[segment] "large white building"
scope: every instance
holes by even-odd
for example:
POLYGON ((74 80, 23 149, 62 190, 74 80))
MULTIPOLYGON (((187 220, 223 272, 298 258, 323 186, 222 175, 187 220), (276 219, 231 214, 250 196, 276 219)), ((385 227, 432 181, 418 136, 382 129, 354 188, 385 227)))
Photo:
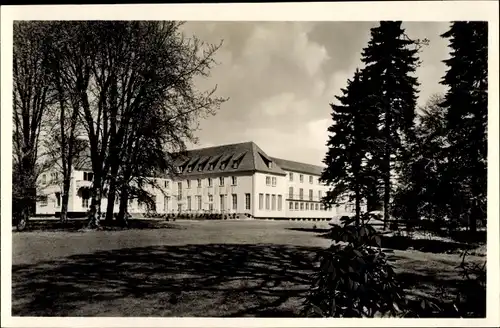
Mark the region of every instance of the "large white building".
MULTIPOLYGON (((155 195, 156 213, 227 213, 256 218, 330 218, 338 214, 354 211, 351 204, 342 204, 326 209, 320 201, 330 187, 318 182, 323 167, 276 158, 269 156, 253 142, 248 142, 191 150, 175 163, 179 170, 179 177, 172 179, 166 176, 157 180, 158 190, 149 190, 155 195)), ((93 176, 89 159, 79 159, 73 168, 68 206, 69 215, 86 213, 90 204, 90 197, 88 190, 92 183, 93 176)), ((42 175, 41 183, 45 185, 42 191, 42 200, 37 203, 37 215, 57 215, 60 211, 62 186, 58 182, 59 173, 55 171, 42 175)), ((146 213, 146 206, 132 199, 129 203, 129 213, 146 213)), ((107 202, 104 197, 101 204, 102 209, 107 209, 107 202)), ((119 204, 116 200, 115 211, 118 212, 119 204)))

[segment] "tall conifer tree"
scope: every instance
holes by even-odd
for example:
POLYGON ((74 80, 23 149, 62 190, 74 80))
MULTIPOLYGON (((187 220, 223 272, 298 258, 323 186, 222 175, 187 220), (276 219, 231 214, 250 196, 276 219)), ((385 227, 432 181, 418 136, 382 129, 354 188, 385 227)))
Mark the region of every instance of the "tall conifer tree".
POLYGON ((448 87, 442 106, 447 110, 446 116, 448 135, 447 141, 449 145, 447 148, 448 164, 446 176, 449 180, 451 200, 449 200, 454 219, 468 219, 470 230, 475 232, 478 219, 485 219, 486 215, 487 163, 487 119, 488 109, 487 105, 488 97, 487 93, 488 83, 487 79, 488 71, 487 65, 488 55, 488 26, 486 22, 454 22, 446 33, 441 36, 449 39, 451 51, 450 58, 444 61, 448 69, 441 83, 448 87))
POLYGON ((331 134, 327 143, 329 149, 324 161, 327 166, 322 175, 321 180, 335 187, 327 193, 325 200, 327 205, 331 205, 340 197, 347 197, 355 201, 356 213, 356 220, 358 224, 361 213, 361 204, 371 190, 373 175, 369 162, 371 158, 369 140, 376 129, 376 117, 372 117, 365 107, 365 85, 361 74, 357 69, 352 80, 348 80, 347 88, 342 90, 342 95, 336 97, 340 104, 331 104, 333 124, 327 129, 331 134))
POLYGON ((371 39, 367 47, 363 49, 362 60, 366 65, 364 73, 370 86, 371 97, 369 106, 371 112, 377 113, 380 119, 379 126, 383 142, 375 148, 377 165, 383 181, 384 200, 384 225, 386 226, 389 216, 392 185, 392 173, 397 167, 395 163, 404 161, 408 153, 405 149, 405 145, 411 142, 414 138, 414 123, 417 95, 418 80, 413 74, 418 66, 418 49, 416 41, 409 39, 405 32, 400 21, 382 21, 379 26, 371 29, 371 39))

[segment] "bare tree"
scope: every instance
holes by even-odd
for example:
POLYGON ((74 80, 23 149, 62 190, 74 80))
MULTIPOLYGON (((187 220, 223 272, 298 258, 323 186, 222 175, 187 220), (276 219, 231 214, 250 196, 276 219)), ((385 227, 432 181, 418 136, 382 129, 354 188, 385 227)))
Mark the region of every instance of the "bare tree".
MULTIPOLYGON (((92 169, 94 174, 91 205, 100 216, 101 197, 108 197, 107 218, 112 219, 114 205, 117 189, 130 184, 131 178, 140 181, 137 185, 144 186, 143 173, 155 166, 164 169, 169 166, 166 148, 183 148, 185 140, 194 140, 193 132, 196 127, 197 120, 207 114, 213 114, 225 99, 214 97, 215 88, 206 92, 199 91, 194 84, 194 77, 207 77, 215 62, 213 58, 219 46, 207 45, 195 38, 187 39, 179 32, 180 22, 141 22, 110 21, 104 22, 61 22, 58 30, 67 30, 75 37, 62 45, 54 57, 53 69, 56 73, 53 80, 59 96, 60 123, 64 117, 69 117, 69 124, 60 124, 60 137, 67 160, 71 155, 71 144, 75 137, 74 132, 77 126, 77 115, 80 119, 88 139, 92 169), (154 161, 149 166, 138 158, 142 159, 154 156, 164 162, 154 161), (155 127, 144 128, 154 121, 155 127)), ((66 161, 65 166, 68 174, 71 161, 66 161)))
POLYGON ((47 112, 54 100, 50 82, 50 71, 48 67, 49 42, 50 34, 47 26, 37 22, 15 22, 13 32, 13 123, 14 128, 13 137, 13 202, 14 216, 21 216, 24 223, 35 212, 38 176, 45 168, 39 149, 43 120, 47 112))

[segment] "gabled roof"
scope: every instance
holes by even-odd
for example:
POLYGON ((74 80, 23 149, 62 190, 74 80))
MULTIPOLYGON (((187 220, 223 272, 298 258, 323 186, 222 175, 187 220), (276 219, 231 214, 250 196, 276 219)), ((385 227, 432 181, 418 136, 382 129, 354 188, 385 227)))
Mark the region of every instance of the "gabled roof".
POLYGON ((286 174, 279 166, 275 164, 270 167, 265 160, 271 158, 253 142, 240 143, 189 150, 176 162, 176 166, 180 166, 188 160, 196 158, 210 158, 207 165, 199 172, 197 168, 188 173, 185 167, 181 173, 184 176, 193 176, 191 175, 226 173, 252 171, 284 175, 286 174), (221 166, 224 162, 227 166, 221 166), (210 170, 211 164, 213 164, 213 168, 210 170))
MULTIPOLYGON (((281 175, 286 175, 285 171, 289 171, 320 176, 324 167, 281 159, 268 156, 262 149, 253 142, 240 143, 188 150, 182 153, 171 154, 174 159, 174 167, 183 166, 182 176, 190 176, 238 172, 256 172, 269 173, 281 175), (187 166, 193 166, 190 173, 188 171, 187 166), (223 162, 227 162, 225 167, 220 166, 223 162), (197 170, 201 164, 203 166, 201 171, 197 170), (269 167, 269 162, 273 163, 269 167), (213 164, 213 169, 209 169, 213 164)), ((86 149, 76 156, 74 160, 74 168, 77 170, 92 171, 92 168, 89 149, 86 149)), ((163 173, 158 176, 168 176, 163 173)))
POLYGON ((272 158, 283 170, 290 171, 307 174, 320 176, 322 173, 324 169, 322 166, 313 165, 311 164, 303 163, 292 161, 276 158, 272 158))

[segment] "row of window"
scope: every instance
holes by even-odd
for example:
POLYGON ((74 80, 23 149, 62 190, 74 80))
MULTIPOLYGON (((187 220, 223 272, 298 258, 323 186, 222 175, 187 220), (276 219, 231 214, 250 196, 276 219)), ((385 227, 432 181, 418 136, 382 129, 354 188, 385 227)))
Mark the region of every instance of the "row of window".
MULTIPOLYGON (((294 194, 294 189, 293 187, 289 187, 289 199, 296 199, 303 200, 304 198, 304 190, 303 188, 299 188, 299 193, 298 195, 294 194)), ((315 200, 320 201, 322 198, 322 191, 318 189, 317 198, 318 199, 314 199, 314 191, 311 189, 309 189, 308 198, 308 200, 312 201, 315 200)))
MULTIPOLYGON (((237 185, 237 178, 236 176, 230 176, 231 182, 232 187, 237 185)), ((219 186, 224 186, 225 184, 225 177, 220 177, 218 178, 219 186)), ((197 179, 196 180, 196 186, 201 189, 203 179, 199 178, 197 179)), ((212 188, 213 184, 213 179, 211 178, 207 178, 207 186, 212 188)), ((188 180, 190 179, 186 180, 186 185, 188 189, 190 189, 194 180, 188 180)), ((164 188, 170 188, 170 184, 168 180, 164 180, 164 188)), ((182 182, 178 182, 178 190, 181 191, 182 189, 183 184, 182 182)))
MULTIPOLYGON (((58 177, 58 172, 51 172, 50 175, 50 177, 48 181, 50 183, 56 183, 58 181, 59 175, 58 177)), ((42 174, 41 177, 41 182, 42 184, 46 184, 47 182, 47 176, 46 174, 42 174)))
POLYGON ((262 209, 276 211, 282 211, 283 207, 282 206, 283 199, 282 201, 282 195, 270 194, 266 194, 260 193, 259 196, 259 210, 264 210, 262 209), (264 206, 264 195, 265 197, 265 207, 264 206))
MULTIPOLYGON (((199 172, 203 171, 208 162, 208 171, 214 170, 216 165, 220 158, 220 155, 211 160, 209 158, 201 162, 195 162, 190 165, 182 165, 178 167, 178 172, 182 172, 186 167, 188 173, 192 172, 196 167, 199 172)), ((244 154, 240 154, 240 155, 233 158, 231 166, 233 169, 237 169, 242 159, 244 154)), ((231 162, 231 157, 221 161, 219 168, 223 171, 231 162)))
POLYGON ((330 207, 326 208, 322 203, 292 202, 293 201, 289 202, 289 210, 294 211, 292 210, 298 211, 296 210, 305 211, 310 211, 308 210, 315 211, 323 210, 326 211, 332 211, 332 207, 330 207))
MULTIPOLYGON (((186 198, 185 209, 189 211, 196 210, 202 210, 207 209, 213 212, 214 208, 214 197, 210 193, 207 197, 208 208, 205 207, 203 203, 203 196, 199 195, 194 196, 194 204, 193 201, 193 197, 188 195, 186 198)), ((228 209, 238 210, 238 194, 231 194, 231 207, 228 209)), ((226 203, 227 195, 219 195, 219 209, 222 210, 226 209, 226 203)), ((245 210, 251 210, 251 197, 249 193, 245 193, 245 210)), ((170 204, 171 196, 164 196, 164 211, 170 211, 170 204)), ((178 210, 182 210, 184 205, 182 202, 178 204, 178 210)))
MULTIPOLYGON (((294 174, 295 173, 291 172, 289 174, 289 181, 292 182, 294 181, 294 174)), ((310 175, 308 178, 309 182, 309 184, 314 184, 314 176, 310 175)), ((299 181, 300 183, 304 183, 304 176, 303 174, 299 174, 299 181)), ((318 178, 317 180, 317 184, 320 184, 320 182, 318 178)))
POLYGON ((266 176, 266 185, 269 186, 275 187, 277 184, 277 179, 276 177, 266 176))

